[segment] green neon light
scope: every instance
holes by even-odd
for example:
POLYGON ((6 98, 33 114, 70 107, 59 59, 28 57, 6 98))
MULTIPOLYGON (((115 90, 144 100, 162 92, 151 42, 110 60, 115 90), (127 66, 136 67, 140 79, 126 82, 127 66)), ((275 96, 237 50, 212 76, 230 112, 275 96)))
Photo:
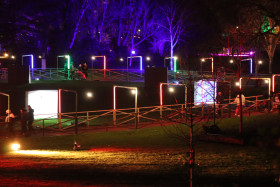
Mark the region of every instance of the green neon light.
POLYGON ((69 59, 67 61, 68 64, 67 65, 69 71, 71 64, 70 55, 65 55, 65 58, 69 59))

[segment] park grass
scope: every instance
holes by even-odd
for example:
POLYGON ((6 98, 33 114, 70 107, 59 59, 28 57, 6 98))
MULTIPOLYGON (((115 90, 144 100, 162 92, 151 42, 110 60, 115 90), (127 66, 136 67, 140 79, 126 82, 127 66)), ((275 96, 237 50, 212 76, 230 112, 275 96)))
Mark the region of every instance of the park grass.
MULTIPOLYGON (((5 164, 13 169, 11 173, 14 177, 15 169, 25 167, 27 172, 36 175, 38 171, 37 167, 30 167, 31 163, 37 165, 45 169, 40 172, 40 175, 47 176, 53 178, 54 174, 60 176, 70 179, 60 173, 66 173, 69 175, 74 172, 77 173, 78 178, 74 178, 74 182, 82 176, 87 180, 92 181, 92 177, 89 173, 97 173, 96 181, 101 180, 103 185, 105 180, 98 179, 102 175, 119 179, 120 175, 127 183, 131 178, 130 173, 134 174, 132 178, 136 184, 141 184, 141 181, 149 184, 156 179, 150 176, 169 177, 162 184, 185 186, 188 174, 185 164, 189 161, 188 146, 180 133, 184 132, 188 138, 189 128, 184 125, 177 125, 161 126, 146 128, 104 132, 90 132, 77 135, 53 136, 44 137, 38 136, 17 139, 21 144, 23 150, 27 150, 27 152, 18 153, 12 152, 5 154, 5 164), (74 138, 81 146, 81 151, 72 152, 74 138), (24 165, 13 160, 22 159, 30 164, 24 165), (141 175, 142 179, 136 180, 141 175)), ((275 180, 279 175, 280 167, 280 150, 278 146, 270 147, 261 147, 253 141, 267 141, 268 136, 272 139, 279 138, 278 124, 279 118, 279 114, 265 114, 256 116, 244 117, 244 138, 250 139, 253 142, 245 141, 249 144, 239 145, 199 141, 199 137, 206 132, 203 131, 202 125, 212 125, 212 122, 207 123, 195 124, 194 129, 194 147, 196 152, 195 159, 196 166, 194 176, 196 176, 194 183, 203 186, 211 184, 219 186, 234 186, 235 184, 266 186, 276 185, 275 180)), ((239 118, 230 118, 216 121, 222 133, 228 136, 237 136, 239 127, 239 118)), ((0 139, 1 143, 9 141, 0 139)), ((3 172, 8 176, 9 172, 3 172)))
MULTIPOLYGON (((40 134, 26 138, 20 138, 20 142, 22 143, 23 149, 52 149, 69 150, 73 148, 74 139, 75 140, 82 145, 82 149, 90 149, 93 147, 140 147, 144 148, 151 147, 157 147, 164 148, 169 147, 176 148, 185 147, 188 140, 190 128, 184 124, 176 124, 178 125, 159 126, 137 129, 130 129, 119 131, 97 132, 91 132, 74 135, 74 131, 72 135, 52 136, 43 137, 40 134), (184 134, 187 138, 183 138, 184 134)), ((280 137, 279 114, 262 114, 264 115, 248 116, 244 116, 243 137, 245 143, 253 146, 261 144, 265 146, 279 146, 280 137)), ((220 134, 225 136, 234 137, 239 137, 239 118, 228 118, 216 120, 216 124, 221 130, 220 134)), ((194 124, 194 133, 195 141, 197 141, 201 135, 206 134, 202 127, 203 126, 209 126, 213 125, 213 121, 194 124)), ((0 142, 4 141, 2 138, 0 142)))

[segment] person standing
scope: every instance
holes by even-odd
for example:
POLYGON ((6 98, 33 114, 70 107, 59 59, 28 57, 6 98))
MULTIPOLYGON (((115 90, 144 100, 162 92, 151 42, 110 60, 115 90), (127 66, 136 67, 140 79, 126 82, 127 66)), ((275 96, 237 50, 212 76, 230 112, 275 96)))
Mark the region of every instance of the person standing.
POLYGON ((221 111, 222 105, 224 102, 224 98, 221 92, 218 92, 218 95, 216 97, 216 102, 218 110, 218 115, 221 116, 221 111))
POLYGON ((86 63, 84 63, 82 68, 82 72, 83 72, 87 80, 88 75, 87 70, 88 72, 88 67, 86 63))
MULTIPOLYGON (((240 94, 237 94, 237 97, 236 97, 234 102, 236 103, 236 108, 235 115, 238 116, 239 116, 241 111, 240 98, 239 99, 240 94)), ((241 99, 242 107, 246 106, 245 105, 245 98, 243 94, 241 94, 241 99)))
POLYGON ((22 135, 27 136, 27 128, 28 114, 26 110, 27 109, 21 109, 20 112, 20 116, 21 130, 22 135))
POLYGON ((14 136, 14 132, 13 127, 14 129, 15 115, 11 112, 12 111, 8 109, 9 110, 6 110, 7 117, 6 115, 5 121, 8 125, 7 127, 8 135, 10 136, 14 136))
POLYGON ((34 109, 32 109, 32 108, 29 104, 27 108, 28 110, 28 121, 27 122, 28 132, 30 135, 33 131, 33 129, 32 125, 34 120, 34 109))

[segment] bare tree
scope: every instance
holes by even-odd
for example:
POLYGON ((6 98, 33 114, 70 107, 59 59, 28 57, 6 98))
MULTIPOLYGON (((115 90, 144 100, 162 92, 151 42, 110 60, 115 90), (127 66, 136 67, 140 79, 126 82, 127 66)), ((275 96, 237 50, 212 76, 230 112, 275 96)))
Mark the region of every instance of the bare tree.
POLYGON ((169 46, 168 48, 170 51, 170 56, 173 61, 174 49, 178 43, 180 41, 185 28, 186 28, 184 22, 184 17, 186 17, 186 11, 179 10, 178 4, 176 4, 172 1, 171 0, 170 5, 165 5, 160 7, 160 11, 157 24, 159 28, 158 32, 154 35, 153 39, 154 49, 155 51, 159 51, 161 55, 162 54, 165 46, 168 42, 169 46))

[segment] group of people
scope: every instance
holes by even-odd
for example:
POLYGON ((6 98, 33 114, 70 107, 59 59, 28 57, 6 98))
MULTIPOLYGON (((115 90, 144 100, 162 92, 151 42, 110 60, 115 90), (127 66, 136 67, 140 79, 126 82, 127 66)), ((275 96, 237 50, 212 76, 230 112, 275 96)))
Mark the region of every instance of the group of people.
MULTIPOLYGON (((222 105, 224 102, 224 98, 222 94, 222 92, 218 92, 217 96, 216 97, 216 103, 218 108, 217 109, 218 111, 217 113, 220 117, 221 115, 221 111, 222 105)), ((236 102, 236 105, 235 116, 239 116, 240 114, 241 109, 240 98, 239 99, 240 95, 241 94, 237 94, 237 96, 234 101, 235 104, 236 102)), ((242 106, 245 106, 245 97, 242 93, 241 95, 241 100, 242 106)))
MULTIPOLYGON (((34 131, 32 124, 33 124, 34 118, 34 109, 29 105, 28 104, 27 109, 24 108, 20 109, 20 117, 21 133, 22 135, 27 136, 31 135, 34 131)), ((10 136, 14 136, 14 125, 16 120, 16 116, 12 113, 10 109, 9 108, 6 112, 7 116, 6 115, 5 122, 7 123, 7 127, 8 135, 10 136)))
POLYGON ((74 68, 76 67, 72 64, 71 66, 70 73, 70 77, 72 80, 79 79, 87 79, 88 75, 87 70, 88 72, 88 66, 85 62, 82 66, 82 64, 79 64, 78 68, 74 68))

